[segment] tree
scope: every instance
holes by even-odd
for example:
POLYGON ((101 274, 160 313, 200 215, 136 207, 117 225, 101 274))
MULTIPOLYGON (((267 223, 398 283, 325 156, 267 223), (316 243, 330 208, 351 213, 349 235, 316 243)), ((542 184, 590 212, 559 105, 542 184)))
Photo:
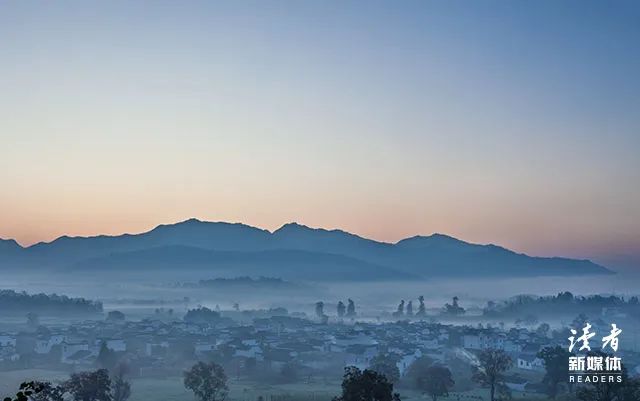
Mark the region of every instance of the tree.
POLYGON ((589 318, 583 313, 581 313, 573 320, 572 325, 576 330, 579 330, 583 328, 586 324, 589 318))
POLYGON ((406 315, 410 317, 413 316, 413 306, 412 301, 410 301, 407 303, 406 310, 406 315))
MULTIPOLYGON (((621 373, 621 382, 603 380, 596 382, 594 381, 587 385, 580 387, 576 392, 576 399, 583 401, 638 401, 634 396, 638 394, 638 382, 629 379, 626 369, 623 364, 621 373)), ((605 358, 609 355, 601 351, 594 351, 586 353, 589 356, 593 356, 605 358)))
POLYGON ((334 397, 333 401, 400 401, 399 394, 393 392, 393 384, 383 375, 377 372, 365 369, 364 372, 355 367, 351 366, 345 368, 342 385, 342 393, 339 397, 334 397))
POLYGON ((249 376, 253 375, 256 372, 257 368, 257 360, 255 357, 251 357, 246 359, 243 366, 245 374, 249 376))
POLYGON ((0 290, 0 310, 10 310, 16 312, 31 312, 36 311, 43 314, 50 312, 54 312, 57 314, 61 312, 72 312, 93 313, 102 312, 103 308, 101 302, 91 301, 82 298, 70 298, 66 296, 53 294, 48 295, 43 293, 37 294, 28 294, 24 291, 18 292, 11 290, 0 290))
POLYGON ((5 397, 3 401, 63 401, 64 390, 59 386, 54 386, 48 382, 29 381, 31 382, 22 382, 14 398, 9 397, 5 397))
POLYGON ((420 381, 424 378, 427 373, 429 368, 433 365, 433 360, 426 356, 422 356, 415 360, 411 364, 408 368, 406 373, 406 377, 409 381, 416 389, 420 389, 420 381))
POLYGON ((619 401, 635 401, 640 400, 640 378, 627 378, 624 382, 623 388, 619 390, 619 401))
POLYGON ((547 337, 550 331, 550 325, 546 323, 541 323, 536 330, 536 334, 542 337, 547 337))
POLYGON ((292 383, 298 381, 298 375, 300 368, 296 363, 292 362, 286 362, 282 367, 280 373, 283 380, 288 383, 292 383))
POLYGON ((418 377, 417 387, 425 393, 431 396, 433 401, 437 401, 437 398, 441 396, 448 397, 448 391, 453 387, 455 383, 452 377, 451 371, 447 367, 436 365, 432 365, 426 369, 424 376, 418 377))
POLYGON ((400 317, 404 315, 405 300, 401 300, 401 301, 397 308, 396 312, 393 313, 393 316, 396 317, 400 317))
POLYGON ((346 310, 346 308, 343 302, 341 301, 339 301, 337 305, 337 314, 340 318, 344 317, 346 310))
MULTIPOLYGON (((596 383, 591 383, 590 385, 578 388, 576 392, 576 398, 581 401, 626 401, 625 397, 625 387, 624 383, 609 382, 604 380, 596 383)), ((639 398, 626 398, 630 401, 637 401, 639 398)), ((632 395, 633 397, 633 393, 628 393, 632 395)))
POLYGON ((396 363, 398 358, 391 355, 379 354, 372 358, 370 362, 369 369, 383 375, 387 378, 389 382, 394 383, 398 383, 400 376, 400 372, 396 363))
POLYGON ((112 386, 111 388, 113 401, 124 401, 128 400, 131 394, 131 386, 129 382, 125 379, 125 376, 128 372, 128 367, 125 363, 121 363, 117 366, 116 366, 112 381, 112 386))
POLYGON ((30 312, 26 315, 27 320, 27 324, 29 328, 35 330, 39 325, 39 317, 36 313, 30 312))
POLYGON ((490 400, 495 401, 495 397, 496 389, 504 385, 504 380, 503 373, 512 366, 512 360, 504 351, 493 349, 489 349, 480 353, 479 358, 480 365, 476 367, 472 378, 475 381, 490 388, 490 400))
POLYGON ((228 394, 227 378, 222 367, 214 362, 209 363, 199 362, 189 370, 184 373, 184 387, 191 390, 198 399, 202 401, 224 401, 228 394))
POLYGON ((220 318, 220 313, 217 312, 205 307, 198 307, 200 308, 188 310, 186 314, 183 319, 185 322, 199 324, 206 324, 213 323, 217 322, 220 318))
POLYGON ((564 348, 559 346, 553 347, 545 347, 536 355, 540 358, 543 359, 546 371, 545 375, 543 379, 543 383, 547 389, 547 395, 552 398, 555 398, 558 392, 558 385, 567 380, 567 369, 566 365, 571 354, 564 348))
POLYGON ((356 315, 356 309, 355 304, 353 300, 349 298, 348 301, 346 317, 355 317, 356 315))
POLYGON ((40 383, 41 387, 39 392, 31 397, 33 401, 64 401, 64 396, 65 390, 62 386, 54 385, 49 382, 40 383))
POLYGON ((107 315, 106 320, 112 322, 121 322, 125 321, 125 315, 123 312, 116 310, 112 311, 109 311, 107 315))
POLYGON ((108 348, 106 342, 103 341, 96 360, 98 367, 110 370, 116 365, 117 361, 117 357, 114 351, 108 348))
POLYGON ((110 393, 111 387, 111 382, 107 369, 100 369, 92 372, 83 372, 72 374, 70 378, 63 386, 66 391, 70 393, 75 401, 113 401, 110 393))
POLYGON ((426 308, 424 302, 424 296, 420 295, 418 299, 419 301, 419 305, 418 310, 416 314, 417 317, 424 317, 426 314, 426 308))
POLYGON ((319 319, 320 319, 321 323, 326 324, 328 320, 328 316, 326 315, 325 314, 323 309, 325 304, 321 301, 315 303, 315 312, 319 319))
POLYGON ((459 299, 457 296, 454 296, 452 300, 452 304, 445 303, 445 313, 449 315, 456 316, 464 314, 466 312, 464 308, 460 307, 458 303, 459 299))

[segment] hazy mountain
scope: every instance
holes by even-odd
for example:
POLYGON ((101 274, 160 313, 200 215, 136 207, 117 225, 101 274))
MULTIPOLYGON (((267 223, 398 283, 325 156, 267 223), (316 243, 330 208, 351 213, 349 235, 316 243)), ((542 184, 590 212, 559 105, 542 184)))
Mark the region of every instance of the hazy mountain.
POLYGON ((472 244, 441 234, 408 238, 394 244, 375 241, 339 230, 314 229, 294 223, 288 224, 273 232, 241 224, 201 221, 193 219, 178 223, 159 226, 148 232, 132 235, 85 237, 62 237, 49 243, 40 243, 24 249, 13 241, 0 242, 0 261, 27 266, 119 269, 124 266, 134 269, 157 267, 165 270, 171 268, 218 268, 234 265, 235 275, 256 271, 273 276, 292 274, 295 266, 301 266, 301 276, 307 275, 309 279, 332 276, 338 281, 358 271, 362 280, 375 279, 393 273, 399 278, 421 276, 427 278, 435 276, 465 277, 484 276, 521 276, 603 274, 610 273, 606 268, 586 260, 532 257, 497 246, 472 244))
POLYGON ((319 281, 345 280, 349 281, 358 280, 376 281, 381 280, 405 280, 418 278, 417 276, 395 270, 389 267, 377 265, 347 256, 298 250, 268 250, 248 252, 232 251, 216 251, 200 248, 177 245, 166 246, 113 254, 107 256, 89 259, 75 264, 74 268, 83 271, 97 270, 115 272, 134 269, 138 272, 145 270, 155 273, 166 272, 177 268, 206 273, 206 276, 225 277, 235 277, 245 275, 257 277, 269 274, 288 279, 319 281))
POLYGON ((181 245, 221 250, 248 251, 253 250, 268 249, 267 245, 271 235, 269 231, 263 230, 242 224, 236 224, 221 222, 202 222, 195 219, 191 219, 186 221, 169 225, 161 225, 148 232, 133 235, 127 234, 116 236, 75 237, 61 237, 49 243, 39 243, 27 248, 27 252, 33 259, 67 263, 117 252, 121 252, 170 245, 181 245))
POLYGON ((4 239, 0 238, 0 258, 18 255, 22 254, 23 248, 17 242, 11 239, 4 239))
POLYGON ((393 261, 408 271, 419 271, 428 266, 432 267, 431 271, 437 275, 463 276, 502 275, 525 276, 556 275, 605 274, 612 273, 605 268, 590 261, 555 257, 533 257, 523 254, 514 252, 496 245, 481 245, 468 243, 445 235, 435 234, 427 237, 417 236, 403 240, 395 244, 393 261))
POLYGON ((314 229, 293 223, 284 226, 274 232, 275 241, 282 247, 344 254, 364 260, 391 266, 403 271, 424 276, 514 276, 601 274, 611 273, 607 269, 590 261, 562 258, 531 257, 524 254, 519 254, 499 246, 471 244, 446 235, 436 234, 429 236, 416 236, 402 240, 395 244, 383 243, 367 239, 339 230, 314 229))

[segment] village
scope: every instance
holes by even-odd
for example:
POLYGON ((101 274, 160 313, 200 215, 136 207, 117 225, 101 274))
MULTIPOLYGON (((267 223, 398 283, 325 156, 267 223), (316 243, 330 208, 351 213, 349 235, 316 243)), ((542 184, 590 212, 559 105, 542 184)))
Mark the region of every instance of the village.
MULTIPOLYGON (((353 366, 363 369, 369 368, 375 359, 385 358, 397 367, 399 378, 404 377, 415 362, 423 358, 451 368, 461 389, 473 366, 477 365, 477 352, 489 349, 502 350, 510 356, 513 364, 505 384, 513 391, 534 392, 541 391, 540 382, 546 369, 539 353, 544 347, 567 346, 567 339, 561 332, 551 331, 544 325, 537 329, 484 325, 477 326, 442 324, 427 320, 371 322, 348 318, 326 323, 282 313, 266 317, 254 318, 250 323, 229 318, 220 318, 211 322, 148 318, 136 321, 126 320, 121 312, 111 312, 105 320, 88 320, 78 324, 46 327, 38 326, 35 330, 0 333, 0 368, 4 371, 37 368, 66 372, 86 371, 97 367, 112 368, 118 364, 126 364, 130 377, 179 377, 184 370, 198 361, 215 361, 223 365, 230 378, 249 377, 257 381, 277 382, 327 382, 340 376, 344 367, 353 366)), ((620 353, 628 366, 635 367, 640 364, 638 353, 622 349, 620 353)), ((630 373, 640 373, 640 368, 630 368, 630 373)))

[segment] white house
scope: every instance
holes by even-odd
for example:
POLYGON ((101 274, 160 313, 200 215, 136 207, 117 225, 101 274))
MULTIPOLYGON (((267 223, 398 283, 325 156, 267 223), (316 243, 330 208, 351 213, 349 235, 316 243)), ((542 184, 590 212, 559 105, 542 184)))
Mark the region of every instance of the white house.
POLYGON ((421 342, 422 347, 426 349, 438 349, 440 346, 437 338, 432 338, 428 339, 423 339, 421 342))
POLYGON ((125 352, 126 350, 126 344, 125 340, 121 339, 108 339, 110 340, 106 340, 106 347, 111 350, 117 352, 125 352))
POLYGON ((544 371, 544 361, 536 356, 530 355, 520 355, 517 359, 517 367, 520 369, 532 371, 544 371))
POLYGON ((161 353, 166 351, 169 347, 169 343, 166 341, 161 341, 163 342, 155 343, 146 343, 145 346, 145 354, 148 356, 152 356, 155 352, 153 351, 160 351, 161 353))
POLYGON ((252 346, 248 349, 236 349, 234 355, 234 356, 250 358, 256 358, 256 360, 262 360, 263 358, 263 352, 260 346, 256 345, 252 346))
POLYGON ((196 343, 194 349, 195 347, 195 353, 199 355, 205 353, 214 351, 216 347, 215 343, 196 343))
POLYGON ((44 339, 39 339, 37 340, 36 341, 34 351, 38 354, 47 354, 51 351, 52 345, 49 340, 50 339, 42 340, 44 339))
POLYGON ((484 348, 485 341, 484 336, 474 334, 472 335, 463 335, 462 340, 463 348, 468 349, 480 350, 484 348))
POLYGON ((75 342, 71 343, 63 342, 62 345, 62 360, 63 362, 73 355, 80 351, 89 351, 89 343, 82 341, 84 342, 75 342))
POLYGON ((15 347, 16 343, 16 338, 12 336, 6 335, 0 335, 0 346, 4 347, 8 346, 12 346, 15 347))

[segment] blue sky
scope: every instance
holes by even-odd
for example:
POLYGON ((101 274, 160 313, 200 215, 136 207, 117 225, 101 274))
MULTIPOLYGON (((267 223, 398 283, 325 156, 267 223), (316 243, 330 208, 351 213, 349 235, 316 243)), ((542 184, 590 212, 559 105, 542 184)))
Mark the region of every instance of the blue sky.
POLYGON ((238 221, 271 229, 293 220, 313 226, 336 227, 390 242, 409 235, 442 232, 476 242, 494 242, 534 254, 640 258, 640 74, 640 7, 637 2, 546 1, 338 2, 18 2, 0 5, 0 222, 0 237, 17 238, 23 245, 65 234, 79 235, 143 231, 159 223, 189 218, 238 221))

